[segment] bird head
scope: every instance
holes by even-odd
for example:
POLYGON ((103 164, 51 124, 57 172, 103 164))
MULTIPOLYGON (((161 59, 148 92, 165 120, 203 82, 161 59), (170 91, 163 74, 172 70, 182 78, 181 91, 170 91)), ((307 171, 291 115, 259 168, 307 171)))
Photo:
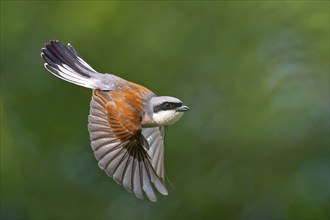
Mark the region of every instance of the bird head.
POLYGON ((167 96, 155 96, 150 99, 149 106, 149 111, 151 115, 149 116, 154 125, 159 126, 166 126, 174 124, 174 123, 180 119, 184 112, 189 110, 189 107, 186 106, 182 104, 181 100, 178 99, 173 97, 167 96))

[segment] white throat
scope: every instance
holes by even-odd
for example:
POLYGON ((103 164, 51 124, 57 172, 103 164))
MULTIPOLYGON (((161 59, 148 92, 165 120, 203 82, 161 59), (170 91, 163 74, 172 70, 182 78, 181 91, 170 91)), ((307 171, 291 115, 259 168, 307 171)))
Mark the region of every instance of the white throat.
POLYGON ((174 123, 180 119, 183 114, 183 112, 178 112, 175 110, 168 110, 164 111, 160 111, 156 113, 153 113, 153 119, 156 123, 157 125, 162 126, 166 126, 174 124, 174 123))

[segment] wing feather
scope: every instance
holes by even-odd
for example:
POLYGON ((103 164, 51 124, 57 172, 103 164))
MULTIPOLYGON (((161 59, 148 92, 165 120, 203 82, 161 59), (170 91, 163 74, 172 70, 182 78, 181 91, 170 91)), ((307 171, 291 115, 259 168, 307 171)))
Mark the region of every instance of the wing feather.
POLYGON ((133 177, 133 191, 136 196, 141 199, 143 199, 143 195, 141 185, 142 187, 141 180, 143 178, 142 174, 140 170, 140 166, 141 166, 139 162, 135 159, 134 161, 135 163, 133 177))
POLYGON ((115 147, 117 148, 112 148, 112 149, 105 152, 98 158, 97 159, 99 160, 98 164, 100 168, 107 171, 106 173, 108 173, 108 170, 106 170, 109 164, 113 159, 115 156, 116 155, 123 149, 119 147, 115 147))
MULTIPOLYGON (((115 105, 112 101, 111 92, 97 91, 93 93, 91 104, 88 129, 90 134, 92 148, 95 156, 98 161, 98 165, 102 169, 119 184, 123 186, 127 191, 134 193, 136 197, 142 199, 144 194, 153 202, 157 201, 155 189, 162 194, 167 195, 167 190, 162 176, 158 175, 158 173, 162 174, 160 166, 154 167, 153 164, 156 164, 154 156, 159 158, 158 153, 150 155, 148 151, 150 142, 142 133, 144 131, 132 130, 128 125, 124 125, 120 118, 115 105)), ((161 143, 159 139, 160 130, 148 130, 152 136, 153 141, 153 145, 161 143)), ((154 145, 151 151, 158 152, 162 152, 163 146, 162 144, 161 149, 157 149, 154 145)))
POLYGON ((132 176, 132 172, 134 163, 134 161, 133 157, 128 157, 127 162, 127 166, 126 171, 123 175, 123 178, 122 183, 125 189, 129 191, 130 192, 134 191, 133 190, 132 176))
POLYGON ((164 160, 164 149, 165 131, 165 127, 155 127, 151 128, 144 128, 142 129, 142 133, 148 142, 149 144, 148 156, 149 155, 151 159, 152 168, 153 167, 157 174, 161 179, 163 181, 165 181, 164 160))
POLYGON ((156 195, 155 194, 150 183, 150 175, 147 168, 149 168, 145 162, 145 161, 142 163, 140 163, 140 168, 143 174, 142 183, 143 190, 145 191, 147 196, 150 200, 154 202, 157 201, 156 195))
POLYGON ((123 180, 125 176, 127 168, 129 164, 130 158, 131 158, 128 153, 127 151, 126 151, 121 160, 120 163, 117 164, 113 178, 117 183, 121 185, 123 184, 123 180))

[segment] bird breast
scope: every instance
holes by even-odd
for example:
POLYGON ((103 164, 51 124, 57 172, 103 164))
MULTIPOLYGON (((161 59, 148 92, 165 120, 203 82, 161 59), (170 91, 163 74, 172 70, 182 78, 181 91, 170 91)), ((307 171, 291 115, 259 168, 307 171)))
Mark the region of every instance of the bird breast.
POLYGON ((168 110, 164 111, 160 111, 156 113, 153 113, 153 119, 157 124, 159 126, 168 126, 173 124, 179 120, 183 114, 183 112, 178 112, 175 110, 168 110))

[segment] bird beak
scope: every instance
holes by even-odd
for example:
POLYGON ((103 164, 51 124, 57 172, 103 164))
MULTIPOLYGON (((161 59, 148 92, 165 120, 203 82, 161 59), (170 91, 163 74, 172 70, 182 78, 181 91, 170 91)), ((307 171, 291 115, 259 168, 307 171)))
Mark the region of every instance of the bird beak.
POLYGON ((182 105, 182 106, 177 108, 176 110, 177 112, 181 112, 188 111, 190 108, 188 106, 182 105))

